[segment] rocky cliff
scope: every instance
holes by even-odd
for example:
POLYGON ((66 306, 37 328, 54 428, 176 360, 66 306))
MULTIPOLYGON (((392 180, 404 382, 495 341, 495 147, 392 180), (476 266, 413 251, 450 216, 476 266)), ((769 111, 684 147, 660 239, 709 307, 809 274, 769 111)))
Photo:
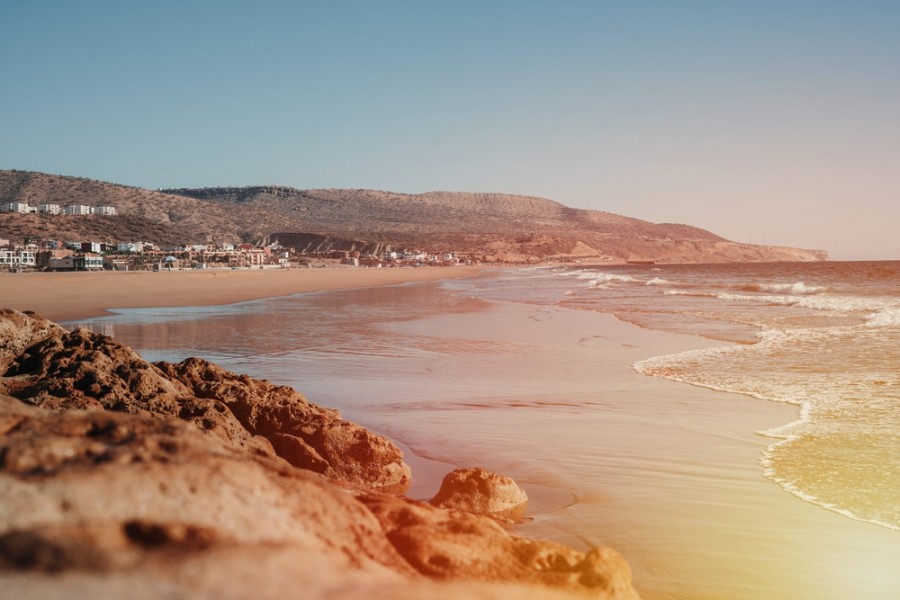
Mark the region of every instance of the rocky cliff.
MULTIPOLYGON (((627 564, 613 550, 596 548, 584 553, 547 541, 530 540, 513 535, 492 518, 417 502, 398 495, 410 476, 401 453, 390 441, 340 418, 338 412, 315 406, 293 390, 229 372, 203 360, 151 364, 115 340, 83 329, 68 332, 33 314, 0 309, 0 586, 9 597, 250 598, 575 598, 636 599, 627 564)), ((457 497, 475 482, 481 493, 471 512, 489 512, 510 502, 488 497, 486 482, 500 483, 501 497, 509 496, 511 481, 475 470, 444 484, 457 497)))

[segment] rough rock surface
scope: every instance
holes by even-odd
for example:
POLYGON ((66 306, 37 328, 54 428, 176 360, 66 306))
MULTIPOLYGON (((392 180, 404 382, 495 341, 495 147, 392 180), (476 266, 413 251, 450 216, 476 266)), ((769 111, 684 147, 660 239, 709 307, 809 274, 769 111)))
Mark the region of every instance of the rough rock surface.
MULTIPOLYGON (((7 393, 35 405, 53 410, 78 409, 111 411, 178 418, 190 422, 230 445, 265 456, 279 457, 300 468, 312 470, 344 483, 404 492, 411 474, 401 452, 392 442, 342 418, 338 411, 318 407, 290 388, 274 385, 230 372, 204 360, 192 357, 177 365, 165 363, 151 364, 118 341, 82 328, 67 332, 38 317, 12 311, 0 315, 0 328, 14 330, 17 322, 26 321, 20 339, 41 339, 6 361, 5 386, 7 393)), ((13 354, 25 342, 13 342, 8 353, 13 354)))
MULTIPOLYGON (((215 430, 246 424, 269 434, 309 411, 311 430, 337 416, 331 411, 318 412, 295 399, 288 390, 232 374, 201 360, 156 368, 113 341, 81 330, 67 334, 15 314, 26 330, 21 337, 46 337, 16 356, 3 383, 22 397, 0 393, 0 589, 8 597, 85 599, 98 597, 379 599, 396 598, 555 599, 588 597, 612 600, 636 599, 627 565, 613 550, 595 549, 582 553, 558 544, 515 537, 490 517, 461 514, 346 481, 347 472, 363 478, 369 472, 352 467, 341 471, 332 462, 320 473, 302 469, 250 442, 261 436, 246 430, 245 444, 215 430), (207 406, 212 427, 197 415, 184 416, 207 406)), ((328 462, 337 447, 324 445, 321 452, 309 445, 328 462)), ((384 480, 375 472, 376 488, 384 480)))
POLYGON ((9 309, 0 308, 0 373, 5 372, 10 362, 30 346, 54 334, 58 335, 65 331, 57 325, 30 312, 21 312, 9 309))
POLYGON ((394 581, 416 576, 412 568, 401 558, 383 534, 378 520, 347 491, 310 472, 233 448, 181 421, 109 412, 85 411, 53 412, 25 405, 7 395, 0 398, 0 581, 18 581, 39 590, 46 575, 66 576, 104 588, 98 578, 109 577, 140 581, 146 590, 191 590, 197 585, 238 586, 248 598, 253 584, 265 587, 265 574, 272 572, 264 556, 273 551, 278 566, 290 561, 293 576, 312 578, 321 568, 330 573, 355 572, 360 578, 394 581), (216 563, 224 558, 226 564, 245 563, 232 573, 216 563))
POLYGON ((535 541, 511 535, 494 520, 484 516, 470 515, 440 509, 424 503, 413 503, 389 496, 371 494, 360 498, 378 518, 395 548, 418 571, 430 577, 441 579, 464 577, 490 581, 513 581, 550 586, 603 598, 638 598, 631 586, 631 571, 623 558, 614 551, 607 548, 594 548, 585 554, 551 541, 535 541))
POLYGON ((223 403, 251 434, 263 437, 271 442, 277 454, 295 466, 318 472, 335 480, 364 484, 368 487, 405 490, 410 479, 410 469, 402 460, 403 454, 391 441, 343 419, 338 411, 319 407, 310 403, 301 395, 288 386, 278 386, 242 375, 237 375, 200 358, 190 358, 178 364, 157 363, 157 367, 170 379, 185 384, 195 397, 223 403))
POLYGON ((527 493, 510 478, 477 468, 456 469, 445 476, 438 492, 430 501, 432 505, 443 508, 452 509, 473 514, 483 514, 506 513, 522 508, 527 502, 527 493))

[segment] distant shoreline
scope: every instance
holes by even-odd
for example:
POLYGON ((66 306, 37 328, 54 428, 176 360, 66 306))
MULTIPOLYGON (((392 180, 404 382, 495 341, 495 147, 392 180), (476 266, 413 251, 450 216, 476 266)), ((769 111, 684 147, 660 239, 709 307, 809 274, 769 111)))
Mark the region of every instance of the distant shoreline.
POLYGON ((65 321, 102 316, 117 308, 137 308, 222 305, 245 301, 309 292, 395 285, 413 282, 469 277, 483 271, 484 267, 470 266, 379 269, 343 268, 252 270, 211 270, 154 272, 0 273, 0 284, 4 307, 35 312, 53 321, 65 321))

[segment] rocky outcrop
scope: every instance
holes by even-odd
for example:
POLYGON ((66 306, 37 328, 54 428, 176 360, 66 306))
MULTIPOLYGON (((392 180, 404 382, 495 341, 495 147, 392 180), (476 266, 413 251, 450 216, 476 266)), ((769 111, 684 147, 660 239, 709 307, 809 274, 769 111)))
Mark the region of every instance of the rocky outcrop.
POLYGON ((0 499, 0 583, 7 594, 18 585, 22 591, 9 597, 37 597, 40 589, 64 590, 73 597, 116 597, 111 591, 138 582, 136 591, 118 597, 194 596, 196 590, 219 589, 227 597, 255 597, 254 590, 266 588, 277 570, 287 570, 274 581, 301 583, 322 595, 349 573, 361 580, 396 581, 417 577, 415 572, 395 550, 371 512, 348 492, 314 473, 228 446, 185 422, 139 415, 92 411, 55 412, 29 407, 8 396, 0 398, 0 499))
POLYGON ((319 407, 310 403, 301 395, 288 386, 278 386, 243 375, 237 375, 200 358, 190 358, 178 364, 156 363, 157 367, 172 380, 185 385, 195 397, 221 403, 235 416, 247 431, 270 441, 277 454, 295 466, 320 473, 332 479, 374 487, 404 491, 410 479, 410 469, 402 460, 403 454, 392 442, 365 429, 342 419, 338 411, 319 407))
POLYGON ((445 476, 438 492, 430 501, 432 505, 443 508, 456 510, 473 514, 508 514, 524 507, 527 502, 527 494, 513 479, 475 467, 474 468, 455 469, 445 476))
MULTIPOLYGON (((585 553, 554 543, 516 537, 491 518, 446 510, 383 491, 392 443, 339 419, 337 412, 315 407, 290 389, 234 374, 202 360, 152 365, 112 339, 83 330, 65 332, 33 315, 3 313, 0 330, 12 331, 21 324, 20 339, 34 342, 10 360, 2 383, 11 394, 0 393, 0 588, 8 597, 255 598, 414 599, 589 598, 635 600, 627 564, 611 549, 593 549, 585 553)), ((462 480, 505 480, 477 469, 462 480)), ((7 349, 25 344, 4 342, 7 349)))
POLYGON ((226 371, 202 359, 189 359, 177 365, 163 363, 151 364, 114 339, 80 328, 71 332, 41 324, 50 322, 10 310, 0 321, 0 328, 26 320, 21 338, 44 338, 7 361, 5 385, 7 393, 36 406, 54 410, 103 410, 177 419, 189 422, 234 448, 269 457, 278 457, 299 468, 311 470, 347 484, 403 492, 411 476, 401 451, 390 441, 340 417, 340 412, 315 406, 294 390, 226 371))
POLYGON ((0 373, 5 372, 11 362, 30 346, 53 335, 58 335, 64 333, 63 329, 57 325, 30 312, 22 312, 4 308, 0 308, 0 373))

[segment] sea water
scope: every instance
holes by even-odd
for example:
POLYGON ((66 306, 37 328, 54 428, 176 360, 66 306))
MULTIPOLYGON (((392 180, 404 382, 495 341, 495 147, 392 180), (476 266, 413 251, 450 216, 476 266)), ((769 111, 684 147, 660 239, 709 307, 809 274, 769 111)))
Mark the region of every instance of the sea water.
POLYGON ((152 360, 177 360, 198 354, 231 369, 296 387, 315 402, 340 408, 347 417, 395 438, 420 454, 454 464, 480 464, 514 476, 534 492, 533 483, 563 491, 542 504, 522 532, 582 547, 601 543, 621 550, 634 568, 637 587, 645 599, 793 599, 894 598, 900 595, 898 517, 898 424, 899 263, 814 263, 753 265, 579 265, 506 270, 478 279, 310 294, 218 307, 132 310, 87 323, 95 330, 114 335, 152 360))
POLYGON ((772 439, 762 459, 765 475, 799 497, 850 517, 900 531, 900 262, 829 262, 713 265, 639 265, 553 268, 511 273, 495 281, 480 283, 478 294, 483 297, 524 300, 613 313, 620 319, 645 327, 695 334, 735 344, 651 358, 634 364, 638 372, 801 407, 798 420, 763 433, 772 439))

